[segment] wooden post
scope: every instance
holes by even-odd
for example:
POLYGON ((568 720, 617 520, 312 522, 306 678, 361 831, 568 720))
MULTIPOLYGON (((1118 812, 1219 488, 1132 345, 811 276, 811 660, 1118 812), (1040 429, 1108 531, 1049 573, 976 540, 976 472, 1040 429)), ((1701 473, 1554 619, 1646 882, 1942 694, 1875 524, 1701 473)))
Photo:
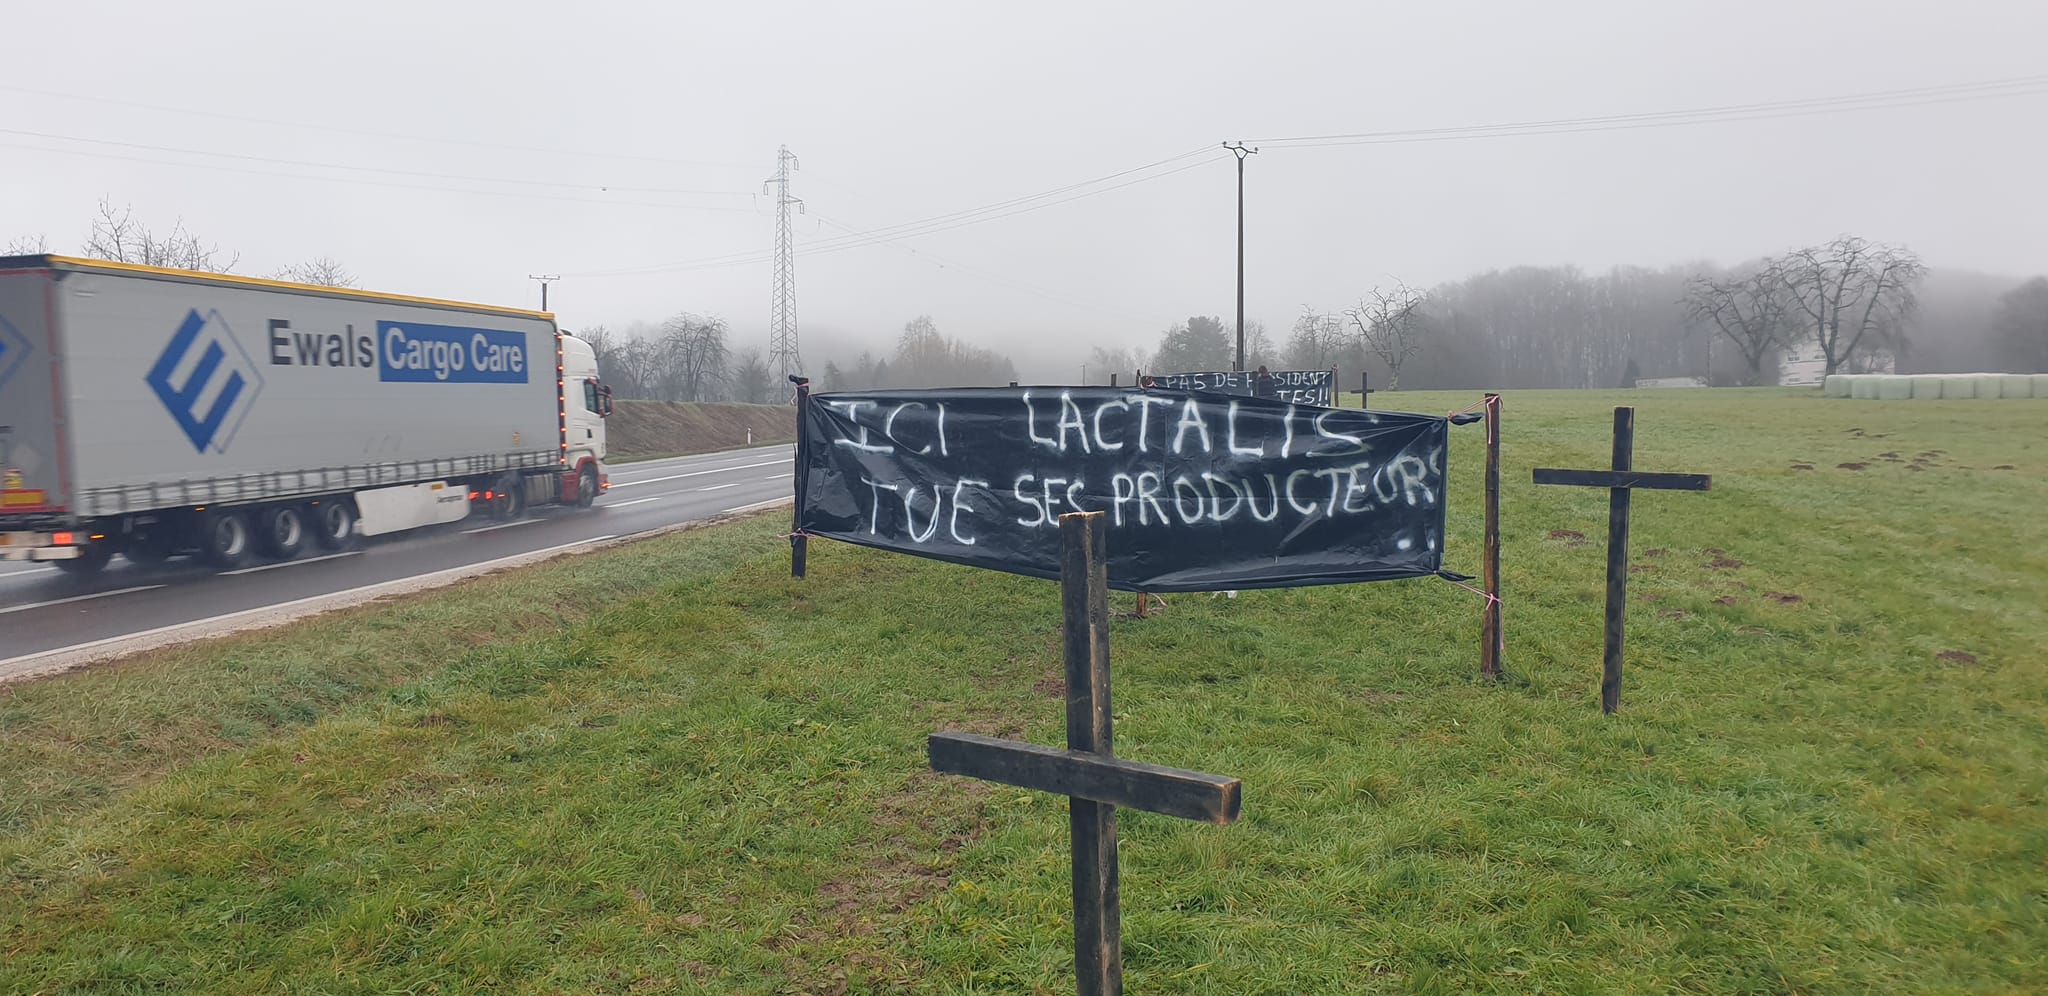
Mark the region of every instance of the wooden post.
POLYGON ((1122 992, 1116 808, 1120 806, 1223 825, 1236 821, 1242 808, 1239 779, 1118 759, 1113 756, 1104 512, 1082 512, 1061 515, 1063 646, 1067 686, 1067 746, 1065 750, 971 734, 943 732, 928 736, 928 759, 933 770, 1066 795, 1069 799, 1077 990, 1084 996, 1111 996, 1122 992))
MULTIPOLYGON (((1106 522, 1101 514, 1062 516, 1062 599, 1067 710, 1067 749, 1111 757, 1113 750, 1109 673, 1106 563, 1106 522)), ((1073 904, 1078 992, 1086 996, 1121 992, 1120 898, 1118 884, 1116 806, 1074 797, 1070 802, 1073 904)))
POLYGON ((1484 399, 1486 447, 1484 521, 1482 580, 1488 599, 1484 612, 1482 640, 1482 676, 1497 681, 1501 676, 1503 644, 1502 619, 1500 597, 1500 546, 1499 523, 1500 473, 1500 394, 1488 393, 1484 399))
MULTIPOLYGON (((1603 713, 1613 714, 1618 708, 1622 679, 1623 634, 1628 570, 1628 543, 1631 488, 1623 486, 1610 487, 1609 525, 1603 664, 1601 695, 1603 713)), ((1617 473, 1631 470, 1633 435, 1633 407, 1617 407, 1614 412, 1611 469, 1617 473)))
POLYGON ((1603 712, 1613 714, 1618 708, 1622 679, 1623 636, 1628 568, 1628 541, 1630 517, 1630 492, 1635 489, 1709 491, 1712 478, 1698 474, 1636 472, 1632 471, 1633 407, 1617 407, 1614 412, 1611 464, 1607 471, 1538 468, 1533 471, 1534 484, 1608 487, 1610 494, 1601 696, 1603 712))
POLYGON ((805 494, 805 425, 810 399, 810 387, 808 379, 791 376, 796 381, 797 440, 795 447, 794 501, 792 514, 791 547, 791 565, 792 577, 801 579, 805 576, 807 560, 807 538, 802 532, 801 523, 805 494))
POLYGON ((1369 373, 1362 369, 1361 372, 1361 410, 1369 409, 1369 373))

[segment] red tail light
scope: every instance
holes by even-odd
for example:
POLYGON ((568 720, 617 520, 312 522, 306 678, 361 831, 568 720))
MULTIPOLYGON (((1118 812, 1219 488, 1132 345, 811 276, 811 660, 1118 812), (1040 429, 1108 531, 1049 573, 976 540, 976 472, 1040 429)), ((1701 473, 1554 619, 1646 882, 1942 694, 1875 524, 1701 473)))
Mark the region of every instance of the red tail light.
POLYGON ((59 532, 52 535, 52 542, 56 545, 64 546, 73 545, 76 539, 75 534, 70 532, 59 532))

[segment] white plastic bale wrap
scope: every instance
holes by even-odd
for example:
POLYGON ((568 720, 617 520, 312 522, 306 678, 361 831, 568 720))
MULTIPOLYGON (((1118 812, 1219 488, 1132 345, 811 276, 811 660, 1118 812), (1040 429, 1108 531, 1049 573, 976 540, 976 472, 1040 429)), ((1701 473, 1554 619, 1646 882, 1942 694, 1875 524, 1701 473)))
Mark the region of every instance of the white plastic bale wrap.
POLYGON ((1851 398, 1861 400, 1874 400, 1878 397, 1877 388, 1877 377, 1868 375, 1856 375, 1852 381, 1851 398))
POLYGON ((1911 395, 1912 399, 1921 400, 1941 399, 1942 395, 1943 377, 1939 375, 1926 375, 1911 375, 1908 379, 1912 386, 1911 395))
POLYGON ((2038 399, 2048 399, 2048 372, 2029 375, 2032 387, 2032 397, 2038 399))
POLYGON ((1877 383, 1877 398, 1881 400, 1908 400, 1916 396, 1914 384, 1907 378, 1889 375, 1868 375, 1877 383))
POLYGON ((1823 393, 1826 398, 1847 398, 1852 396, 1853 375, 1836 374, 1825 377, 1823 383, 1823 393))
POLYGON ((2034 396, 2031 376, 2022 374, 2000 374, 1995 376, 1999 398, 2004 399, 2026 399, 2034 396))

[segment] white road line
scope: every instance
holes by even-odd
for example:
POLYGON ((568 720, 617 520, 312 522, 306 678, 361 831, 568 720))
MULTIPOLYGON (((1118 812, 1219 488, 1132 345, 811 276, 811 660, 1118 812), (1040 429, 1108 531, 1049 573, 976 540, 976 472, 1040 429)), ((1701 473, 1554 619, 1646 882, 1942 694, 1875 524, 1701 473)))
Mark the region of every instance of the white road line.
POLYGON ((299 565, 360 555, 361 551, 349 551, 314 557, 285 561, 221 572, 222 576, 240 575, 299 565))
POLYGON ((787 472, 764 478, 767 480, 775 480, 792 478, 795 474, 792 472, 787 472))
POLYGON ((756 463, 691 472, 623 483, 615 483, 610 486, 612 490, 712 474, 770 466, 782 465, 786 462, 781 459, 756 463))
MULTIPOLYGON (((350 599, 360 595, 363 601, 385 592, 424 590, 487 571, 499 565, 543 559, 550 554, 598 544, 617 537, 608 534, 600 536, 487 561, 463 565, 432 573, 396 579, 344 590, 224 614, 0 660, 0 682, 22 677, 43 669, 30 669, 32 662, 145 640, 162 635, 291 609, 299 606, 329 601, 351 604, 350 599)), ((1 611, 15 611, 33 606, 20 606, 1 611)))
POLYGON ((525 519, 488 526, 465 530, 461 531, 465 534, 474 534, 533 524, 544 520, 537 519, 525 519))
POLYGON ((617 509, 660 500, 689 492, 676 492, 674 493, 658 495, 621 502, 609 503, 599 507, 605 509, 617 509))
POLYGON ((695 489, 696 492, 706 492, 741 486, 749 482, 734 482, 695 489))
POLYGON ((793 497, 783 497, 722 510, 721 514, 730 514, 758 509, 793 501, 793 497))
POLYGON ((0 615, 39 608, 142 591, 151 590, 164 587, 164 584, 137 586, 63 598, 0 608, 0 615))
POLYGON ((60 569, 55 567, 39 567, 15 571, 0 572, 0 581, 37 577, 56 572, 60 569))

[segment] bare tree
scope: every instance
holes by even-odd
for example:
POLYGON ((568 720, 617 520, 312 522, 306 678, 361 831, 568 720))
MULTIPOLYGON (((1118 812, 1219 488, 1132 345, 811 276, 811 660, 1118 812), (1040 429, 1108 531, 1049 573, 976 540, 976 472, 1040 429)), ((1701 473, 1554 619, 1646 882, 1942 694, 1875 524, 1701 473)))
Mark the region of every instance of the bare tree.
POLYGON ((1255 370, 1261 367, 1275 367, 1279 365, 1280 355, 1263 323, 1255 319, 1247 319, 1244 324, 1245 359, 1244 364, 1246 370, 1255 370))
POLYGON ((1997 335, 2001 362, 2015 372, 2048 373, 2048 277, 2035 277, 2002 296, 1994 326, 1997 335))
POLYGON ((1834 374, 1845 366, 1867 339, 1899 349, 1904 343, 1905 327, 1917 307, 1915 285, 1927 272, 1917 257, 1904 248, 1872 243, 1858 237, 1845 235, 1823 245, 1793 251, 1778 262, 1803 321, 1803 334, 1811 334, 1825 357, 1825 374, 1834 374))
POLYGON ((774 379, 759 349, 750 348, 737 354, 730 374, 733 398, 737 401, 750 404, 768 404, 772 398, 774 379))
POLYGON ((132 208, 125 206, 116 210, 109 200, 102 197, 85 246, 85 254, 95 259, 159 267, 221 273, 231 272, 239 260, 239 253, 227 255, 216 245, 208 245, 184 228, 180 218, 168 233, 158 234, 133 217, 132 208))
POLYGON ((49 252, 47 237, 38 235, 33 237, 24 236, 13 239, 0 249, 0 256, 16 256, 39 255, 49 252))
POLYGON ((1342 318, 1337 314, 1316 312, 1312 307, 1304 304, 1302 313, 1295 321, 1283 360, 1292 369, 1322 369, 1334 365, 1337 357, 1348 344, 1342 318))
POLYGON ((1145 359, 1138 349, 1126 347, 1111 349, 1096 345, 1091 351, 1085 365, 1088 380, 1097 383, 1105 383, 1111 374, 1121 374, 1123 384, 1133 383, 1130 378, 1142 368, 1145 359))
POLYGON ((1358 307, 1345 312, 1369 351, 1388 367, 1390 372, 1389 388, 1398 390, 1401 366, 1421 351, 1427 329, 1427 318, 1420 310, 1426 298, 1398 281, 1390 291, 1375 287, 1360 302, 1358 307))
POLYGON ((321 256, 303 263, 286 265, 275 273, 273 279, 312 285, 342 288, 354 288, 360 286, 357 278, 331 257, 321 256))
POLYGON ((1790 336, 1801 327, 1794 292, 1787 283, 1783 272, 1775 263, 1766 263, 1746 275, 1720 279, 1701 273, 1688 283, 1683 301, 1688 320, 1696 326, 1705 327, 1734 343, 1748 368, 1747 384, 1754 386, 1762 380, 1762 361, 1774 350, 1786 347, 1790 336))
POLYGON ((663 349, 668 355, 675 400, 697 402, 710 400, 723 385, 727 369, 728 357, 726 340, 727 324, 722 318, 709 318, 683 313, 669 319, 663 326, 663 349))

